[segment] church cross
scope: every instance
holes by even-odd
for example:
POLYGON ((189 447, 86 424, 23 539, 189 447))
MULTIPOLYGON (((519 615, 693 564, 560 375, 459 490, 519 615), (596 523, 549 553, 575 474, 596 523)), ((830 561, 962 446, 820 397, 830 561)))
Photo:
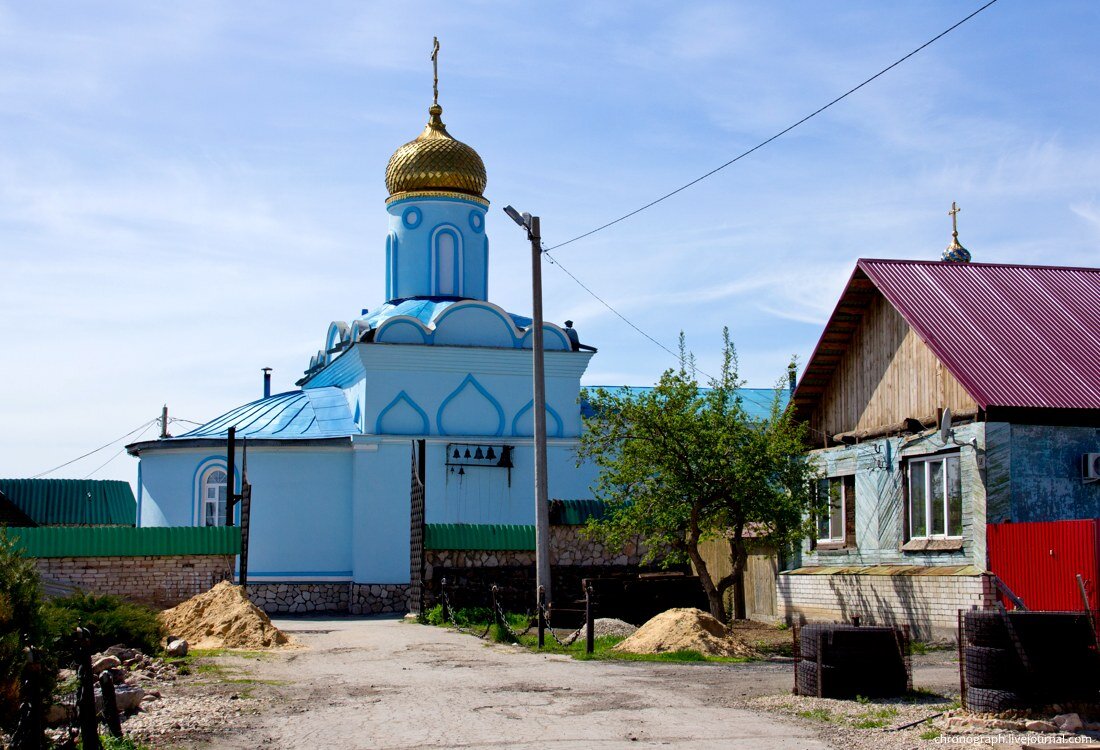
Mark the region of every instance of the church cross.
POLYGON ((952 218, 953 232, 952 231, 953 237, 957 239, 958 234, 957 227, 957 213, 962 210, 958 207, 957 208, 956 202, 953 201, 952 208, 948 213, 952 218))
POLYGON ((433 104, 438 105, 438 55, 440 47, 439 42, 437 37, 433 37, 433 50, 430 58, 433 63, 433 104))

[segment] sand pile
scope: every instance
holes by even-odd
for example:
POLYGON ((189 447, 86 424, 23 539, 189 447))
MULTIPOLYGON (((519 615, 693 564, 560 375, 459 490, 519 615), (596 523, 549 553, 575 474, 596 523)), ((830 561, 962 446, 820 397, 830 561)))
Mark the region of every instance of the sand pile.
POLYGON ((269 648, 289 643, 288 637, 273 625, 267 615, 248 600, 239 587, 223 580, 211 589, 161 613, 161 620, 170 635, 187 640, 191 648, 241 648, 250 649, 269 648))
POLYGON ((614 647, 616 651, 632 653, 649 654, 691 650, 706 656, 755 656, 753 649, 741 640, 731 635, 728 629, 710 614, 694 608, 680 608, 666 611, 656 616, 644 624, 631 636, 614 647))

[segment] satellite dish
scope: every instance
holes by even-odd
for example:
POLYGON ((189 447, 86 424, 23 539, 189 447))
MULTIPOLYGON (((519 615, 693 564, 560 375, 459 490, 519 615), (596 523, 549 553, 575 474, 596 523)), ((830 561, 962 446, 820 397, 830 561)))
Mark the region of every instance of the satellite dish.
POLYGON ((943 412, 939 428, 939 435, 942 442, 947 443, 951 435, 952 415, 950 408, 945 408, 943 412))

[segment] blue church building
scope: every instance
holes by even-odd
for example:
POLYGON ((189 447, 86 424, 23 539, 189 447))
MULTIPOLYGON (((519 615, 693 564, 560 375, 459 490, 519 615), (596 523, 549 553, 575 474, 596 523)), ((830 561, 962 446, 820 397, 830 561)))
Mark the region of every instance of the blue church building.
MULTIPOLYGON (((416 524, 533 524, 532 320, 500 308, 488 300, 489 240, 486 231, 486 169, 477 151, 449 135, 436 102, 422 133, 394 153, 387 166, 389 230, 384 243, 386 302, 350 322, 333 321, 295 390, 247 403, 185 434, 132 444, 128 451, 138 458, 138 526, 196 526, 225 524, 227 486, 226 443, 230 426, 247 445, 247 472, 253 488, 249 564, 250 592, 278 610, 280 597, 326 599, 322 608, 347 607, 351 612, 401 611, 416 567, 409 558, 418 543, 416 524)), ((578 400, 580 381, 596 349, 583 345, 569 323, 544 325, 550 497, 589 498, 595 469, 577 465, 574 450, 582 425, 578 400)))

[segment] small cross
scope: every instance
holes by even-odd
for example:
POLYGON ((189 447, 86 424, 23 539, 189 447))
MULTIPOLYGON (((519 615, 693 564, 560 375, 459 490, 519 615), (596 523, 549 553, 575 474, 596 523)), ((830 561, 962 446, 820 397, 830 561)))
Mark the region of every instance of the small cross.
POLYGON ((957 208, 956 202, 953 201, 952 208, 948 213, 952 218, 953 230, 953 236, 957 238, 958 233, 957 228, 957 213, 962 210, 958 207, 957 208))
POLYGON ((438 55, 440 47, 439 42, 437 37, 433 37, 433 50, 430 58, 433 63, 433 104, 438 104, 438 55))

